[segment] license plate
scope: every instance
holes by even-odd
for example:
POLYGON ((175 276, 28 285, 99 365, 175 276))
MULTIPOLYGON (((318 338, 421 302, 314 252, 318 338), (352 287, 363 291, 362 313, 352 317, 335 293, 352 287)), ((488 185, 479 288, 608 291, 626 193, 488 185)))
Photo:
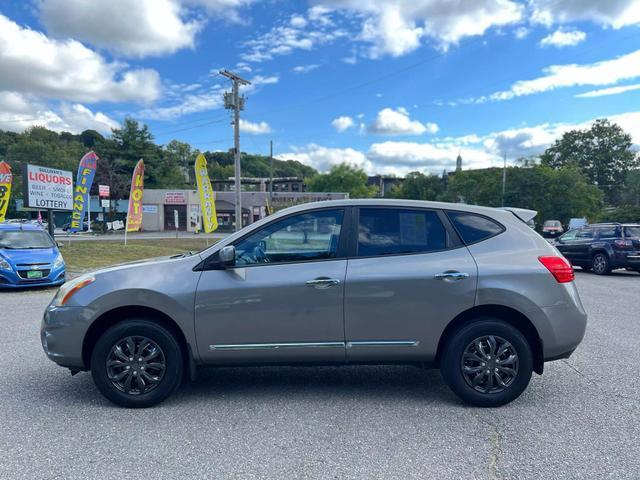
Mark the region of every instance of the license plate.
POLYGON ((27 278, 30 279, 35 279, 42 278, 43 274, 43 272, 38 270, 33 270, 31 271, 27 271, 27 278))

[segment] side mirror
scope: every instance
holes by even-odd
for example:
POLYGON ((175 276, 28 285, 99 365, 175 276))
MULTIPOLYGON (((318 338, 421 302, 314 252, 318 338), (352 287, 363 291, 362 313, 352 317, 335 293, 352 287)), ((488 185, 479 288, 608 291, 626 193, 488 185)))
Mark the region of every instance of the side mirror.
POLYGON ((60 242, 56 242, 56 246, 59 248, 63 247, 64 245, 64 244, 60 242))
POLYGON ((222 248, 219 252, 219 262, 222 267, 227 267, 235 265, 236 254, 235 247, 231 245, 222 248))

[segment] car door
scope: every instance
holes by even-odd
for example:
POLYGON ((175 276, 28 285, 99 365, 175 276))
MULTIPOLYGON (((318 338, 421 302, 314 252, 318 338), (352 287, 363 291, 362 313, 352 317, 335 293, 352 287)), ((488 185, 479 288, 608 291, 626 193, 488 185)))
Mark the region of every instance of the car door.
POLYGON ((563 255, 566 258, 573 263, 576 261, 576 236, 581 229, 575 229, 569 231, 560 237, 559 238, 555 246, 563 255))
POLYGON ((590 254, 591 250, 591 246, 594 240, 595 234, 595 229, 590 227, 586 227, 581 229, 576 235, 576 237, 572 245, 572 254, 577 264, 590 264, 591 262, 590 254))
POLYGON ((345 331, 348 361, 396 361, 427 360, 435 355, 441 332, 455 316, 474 305, 477 277, 477 267, 467 248, 462 245, 442 212, 428 209, 360 207, 357 222, 358 235, 355 256, 348 261, 345 294, 345 331))
POLYGON ((341 231, 349 209, 325 209, 292 215, 274 221, 235 242, 236 262, 234 266, 220 270, 204 270, 201 276, 195 298, 195 330, 200 357, 207 363, 251 363, 305 361, 342 362, 345 358, 343 302, 347 260, 344 258, 341 231))

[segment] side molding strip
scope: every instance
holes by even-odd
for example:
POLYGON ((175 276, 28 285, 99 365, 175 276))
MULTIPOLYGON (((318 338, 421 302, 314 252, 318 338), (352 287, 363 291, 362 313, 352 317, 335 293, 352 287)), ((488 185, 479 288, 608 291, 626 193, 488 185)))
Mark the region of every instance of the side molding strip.
POLYGON ((289 343, 275 343, 253 344, 229 344, 209 345, 209 350, 215 351, 238 350, 272 350, 284 348, 345 348, 345 342, 311 342, 307 343, 303 342, 291 342, 289 343))
POLYGON ((347 342, 347 348, 360 347, 415 347, 419 345, 419 341, 353 341, 351 342, 347 342))

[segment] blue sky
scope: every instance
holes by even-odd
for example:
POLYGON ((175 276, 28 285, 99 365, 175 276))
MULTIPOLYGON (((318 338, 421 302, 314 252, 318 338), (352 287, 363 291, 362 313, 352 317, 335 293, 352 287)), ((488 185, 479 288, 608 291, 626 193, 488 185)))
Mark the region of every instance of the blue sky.
POLYGON ((460 151, 466 169, 500 164, 503 153, 511 160, 540 152, 567 129, 586 127, 593 119, 606 116, 622 125, 640 145, 640 0, 455 0, 327 0, 288 2, 275 0, 52 0, 0 1, 0 6, 0 128, 19 131, 35 124, 76 132, 92 127, 106 134, 128 115, 149 125, 159 144, 178 138, 202 150, 227 150, 233 141, 229 113, 221 107, 221 93, 230 86, 217 72, 224 67, 252 81, 242 125, 242 150, 266 154, 272 139, 276 156, 294 158, 324 171, 345 160, 370 172, 402 175, 415 170, 438 173, 453 166, 460 151))

